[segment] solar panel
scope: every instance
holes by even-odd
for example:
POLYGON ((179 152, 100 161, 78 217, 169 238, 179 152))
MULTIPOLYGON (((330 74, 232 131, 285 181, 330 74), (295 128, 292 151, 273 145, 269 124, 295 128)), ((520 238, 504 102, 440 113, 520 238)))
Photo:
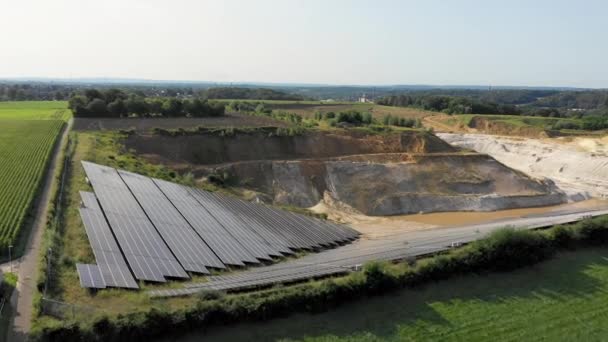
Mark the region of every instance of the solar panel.
POLYGON ((100 271, 97 265, 85 264, 76 264, 77 272, 79 276, 80 282, 81 287, 86 288, 94 288, 101 289, 106 288, 106 284, 100 271))
POLYGON ((214 252, 225 265, 232 265, 243 266, 247 263, 258 263, 260 262, 221 225, 217 221, 214 217, 209 214, 189 192, 186 187, 173 183, 161 180, 154 179, 154 181, 175 207, 214 252))
POLYGON ((209 274, 207 267, 219 268, 223 269, 225 266, 182 216, 152 180, 147 177, 124 171, 119 171, 119 173, 164 240, 167 244, 185 270, 200 273, 209 274))
POLYGON ((278 230, 273 229, 272 224, 264 224, 255 219, 252 219, 252 215, 248 214, 246 207, 242 207, 238 204, 239 200, 233 199, 227 196, 213 194, 215 200, 222 203, 226 208, 239 217, 239 219, 247 223, 247 225, 275 249, 284 254, 294 254, 290 247, 290 243, 286 237, 278 230))
POLYGON ((298 236, 301 240, 306 241, 307 248, 320 248, 324 241, 320 241, 318 237, 312 232, 308 228, 304 227, 284 211, 269 207, 270 206, 263 206, 254 210, 262 211, 267 215, 281 222, 283 227, 287 228, 293 235, 298 236))
POLYGON ((84 192, 80 192, 84 207, 79 208, 81 217, 99 269, 107 287, 139 288, 129 269, 109 226, 93 193, 84 192))
POLYGON ((261 224, 267 227, 277 234, 282 236, 288 241, 291 248, 298 249, 309 249, 317 246, 315 242, 296 228, 289 222, 265 205, 248 202, 240 200, 234 199, 235 205, 241 209, 240 213, 249 220, 257 221, 261 224))
POLYGON ((279 251, 273 248, 247 224, 236 216, 219 202, 216 198, 209 193, 199 189, 189 188, 190 193, 217 221, 223 227, 253 255, 257 258, 263 260, 271 260, 270 255, 275 256, 283 256, 279 251))
POLYGON ((188 278, 187 274, 175 258, 143 211, 134 197, 115 169, 86 162, 83 162, 84 168, 105 213, 111 228, 136 278, 142 280, 165 282, 165 277, 188 278))

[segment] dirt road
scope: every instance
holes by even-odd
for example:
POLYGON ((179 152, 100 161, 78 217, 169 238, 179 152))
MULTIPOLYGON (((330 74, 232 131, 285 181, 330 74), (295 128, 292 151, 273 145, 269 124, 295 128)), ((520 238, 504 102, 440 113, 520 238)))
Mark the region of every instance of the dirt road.
MULTIPOLYGON (((14 315, 12 324, 12 328, 8 333, 8 341, 14 342, 27 341, 27 336, 31 326, 32 312, 32 300, 36 285, 37 264, 44 228, 46 224, 53 179, 55 171, 61 161, 59 152, 64 143, 68 138, 68 134, 72 126, 72 118, 66 126, 62 134, 61 140, 57 144, 54 151, 54 155, 47 171, 44 182, 44 186, 40 195, 39 202, 31 232, 23 256, 13 264, 13 272, 18 272, 18 281, 16 289, 11 298, 11 305, 14 309, 14 315)), ((3 270, 10 268, 9 264, 1 266, 3 270)))

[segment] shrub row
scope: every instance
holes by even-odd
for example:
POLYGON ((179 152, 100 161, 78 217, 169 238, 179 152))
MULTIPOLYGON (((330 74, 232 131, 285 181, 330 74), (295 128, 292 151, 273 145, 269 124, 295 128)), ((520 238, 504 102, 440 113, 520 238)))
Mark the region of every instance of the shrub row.
POLYGON ((608 241, 608 217, 587 220, 568 226, 559 226, 543 231, 514 230, 506 228, 493 233, 486 238, 452 251, 419 261, 412 265, 405 263, 392 264, 383 262, 373 262, 365 265, 363 272, 358 272, 342 277, 267 290, 255 293, 225 296, 205 293, 195 307, 176 311, 163 311, 156 309, 111 317, 99 317, 91 323, 62 323, 55 326, 42 328, 33 336, 39 340, 52 341, 126 341, 165 336, 213 327, 237 322, 263 320, 284 316, 296 312, 321 312, 359 297, 377 295, 401 288, 412 287, 461 274, 511 270, 530 265, 549 259, 557 250, 592 245, 605 245, 608 241))
POLYGON ((34 311, 34 316, 37 317, 40 312, 40 302, 46 285, 49 280, 49 274, 48 265, 52 268, 56 265, 58 258, 57 246, 59 245, 59 240, 60 218, 63 213, 62 209, 65 203, 65 198, 61 195, 67 193, 64 185, 67 170, 66 167, 74 153, 76 135, 70 135, 61 148, 61 155, 54 174, 52 192, 49 201, 50 205, 47 215, 47 219, 41 245, 41 252, 38 257, 38 272, 36 280, 36 290, 33 301, 34 311), (55 254, 48 254, 49 249, 54 250, 55 254), (51 260, 47 259, 51 256, 51 260))

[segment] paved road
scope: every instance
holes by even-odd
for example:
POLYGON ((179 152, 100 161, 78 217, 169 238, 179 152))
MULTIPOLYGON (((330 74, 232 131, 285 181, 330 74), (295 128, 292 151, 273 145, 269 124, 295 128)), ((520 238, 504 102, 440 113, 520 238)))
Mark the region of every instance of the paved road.
POLYGON ((335 274, 348 272, 369 261, 376 260, 397 260, 417 257, 449 249, 457 245, 479 239, 498 229, 509 226, 521 229, 533 229, 577 221, 588 216, 608 215, 608 207, 600 210, 571 210, 532 215, 524 217, 503 219, 479 224, 438 228, 398 233, 373 239, 364 238, 348 245, 265 267, 260 267, 232 274, 208 277, 208 282, 200 283, 186 283, 182 289, 148 291, 149 296, 156 297, 177 296, 193 294, 203 290, 213 290, 234 291, 280 283, 290 282, 335 274))
MULTIPOLYGON (((27 335, 31 327, 32 311, 32 300, 36 285, 37 267, 40 248, 44 230, 46 224, 52 185, 55 171, 60 162, 60 150, 67 138, 72 125, 72 118, 65 127, 60 141, 56 147, 44 181, 44 187, 41 192, 32 229, 28 240, 24 254, 20 259, 13 262, 13 271, 18 273, 18 281, 16 289, 11 298, 11 306, 15 308, 12 327, 8 334, 8 341, 14 342, 27 341, 27 335)), ((8 263, 1 266, 3 271, 11 268, 8 263)))

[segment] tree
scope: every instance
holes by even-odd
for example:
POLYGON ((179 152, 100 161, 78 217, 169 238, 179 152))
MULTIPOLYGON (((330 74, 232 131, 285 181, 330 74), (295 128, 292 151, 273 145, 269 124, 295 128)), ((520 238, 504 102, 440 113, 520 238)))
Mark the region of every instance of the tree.
POLYGON ((112 102, 107 105, 107 110, 109 114, 114 117, 121 117, 127 114, 127 108, 123 100, 119 99, 116 99, 116 100, 112 102))
POLYGON ((144 98, 143 97, 135 96, 131 96, 125 103, 127 110, 128 113, 131 113, 136 114, 141 116, 147 114, 148 112, 147 103, 146 103, 144 98))
POLYGON ((155 99, 153 100, 148 102, 148 110, 150 114, 161 114, 162 112, 163 101, 159 99, 155 99))
POLYGON ((90 101, 86 107, 86 109, 90 116, 94 116, 95 117, 99 116, 103 116, 108 113, 107 112, 107 107, 105 101, 101 99, 97 98, 90 101))
POLYGON ((86 107, 87 103, 87 98, 83 96, 79 95, 75 96, 74 96, 69 100, 68 105, 68 107, 73 113, 76 117, 86 116, 88 112, 87 111, 86 107))
POLYGON ((95 89, 87 89, 84 93, 89 103, 95 99, 104 99, 104 97, 102 93, 99 90, 95 89))
POLYGON ((122 91, 120 89, 113 88, 106 90, 104 93, 104 98, 108 104, 117 100, 123 100, 127 99, 127 95, 122 91))
POLYGON ((169 99, 164 101, 162 108, 162 114, 165 116, 170 117, 174 117, 178 116, 182 113, 182 109, 183 105, 181 101, 175 98, 171 98, 169 99))

